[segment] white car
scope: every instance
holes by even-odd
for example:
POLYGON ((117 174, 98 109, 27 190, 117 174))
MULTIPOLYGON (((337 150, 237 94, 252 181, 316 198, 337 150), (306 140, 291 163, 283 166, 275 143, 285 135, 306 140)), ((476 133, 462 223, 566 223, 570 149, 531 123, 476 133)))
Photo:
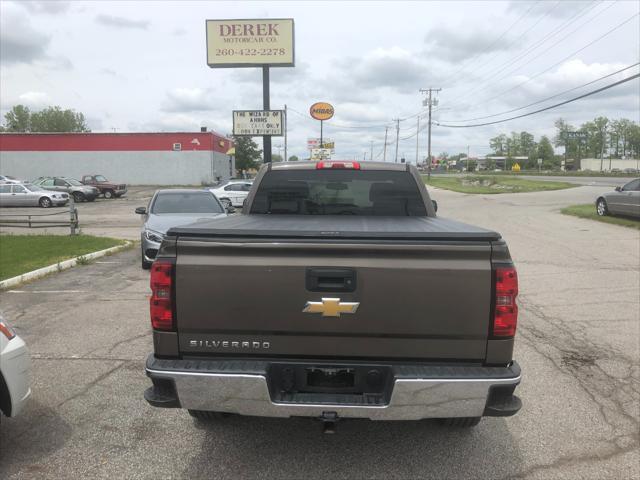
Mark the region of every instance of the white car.
POLYGON ((14 177, 10 176, 0 175, 0 184, 16 184, 23 183, 22 181, 14 177))
POLYGON ((31 393, 29 382, 30 357, 24 341, 14 331, 0 315, 0 411, 8 417, 15 417, 22 409, 31 393))
POLYGON ((18 184, 16 183, 8 184, 0 184, 0 207, 18 207, 39 206, 44 208, 48 208, 54 206, 64 206, 69 200, 69 195, 64 192, 51 191, 43 189, 39 186, 28 183, 18 184))
POLYGON ((209 189, 218 199, 226 209, 230 205, 234 207, 242 207, 244 200, 246 199, 253 184, 253 180, 231 180, 223 184, 209 189))

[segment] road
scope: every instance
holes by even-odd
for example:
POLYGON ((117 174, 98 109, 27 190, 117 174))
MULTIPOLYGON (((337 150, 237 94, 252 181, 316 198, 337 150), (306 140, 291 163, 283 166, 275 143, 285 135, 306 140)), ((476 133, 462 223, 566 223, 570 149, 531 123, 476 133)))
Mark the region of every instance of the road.
POLYGON ((505 236, 519 271, 521 311, 515 357, 522 364, 524 378, 518 392, 525 406, 515 417, 485 419, 473 430, 446 429, 430 421, 378 423, 364 420, 340 421, 336 435, 321 435, 319 423, 310 419, 271 419, 232 417, 209 424, 195 423, 185 411, 152 409, 141 397, 149 383, 143 371, 144 359, 151 348, 147 307, 148 274, 140 270, 138 252, 133 250, 52 276, 0 295, 1 308, 28 344, 33 355, 33 398, 21 417, 3 420, 0 430, 0 478, 318 478, 621 479, 640 478, 639 422, 640 418, 640 233, 636 230, 560 215, 557 210, 564 205, 590 202, 601 189, 587 186, 553 192, 491 195, 468 195, 433 189, 441 215, 496 229, 505 236))
MULTIPOLYGON (((110 236, 132 240, 139 240, 142 222, 140 216, 133 213, 137 206, 146 206, 158 187, 150 186, 135 186, 129 188, 128 193, 122 198, 107 199, 99 198, 92 202, 86 202, 76 203, 80 227, 82 233, 101 236, 110 236)), ((23 215, 34 215, 68 210, 68 206, 45 209, 34 207, 8 207, 0 209, 0 214, 23 215)), ((6 233, 29 234, 39 234, 43 233, 64 234, 68 232, 69 228, 28 229, 20 228, 9 228, 3 227, 2 231, 6 233)), ((58 218, 68 218, 66 215, 58 218)))

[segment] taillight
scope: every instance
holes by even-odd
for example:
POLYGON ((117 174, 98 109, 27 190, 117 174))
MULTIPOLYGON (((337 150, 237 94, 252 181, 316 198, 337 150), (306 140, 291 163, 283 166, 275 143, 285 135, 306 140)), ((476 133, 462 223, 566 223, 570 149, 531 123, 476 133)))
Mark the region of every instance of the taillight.
POLYGON ((516 298, 518 294, 518 279, 516 269, 512 267, 500 267, 495 270, 495 308, 493 322, 493 335, 499 337, 513 337, 516 332, 518 312, 518 308, 516 302, 516 298))
POLYGON ((16 335, 14 330, 8 325, 0 320, 0 333, 1 333, 9 340, 13 339, 16 335))
POLYGON ((316 169, 349 169, 360 170, 360 162, 330 161, 319 161, 316 165, 316 169))
POLYGON ((171 330, 174 328, 173 307, 173 276, 174 262, 164 259, 158 259, 151 265, 150 280, 150 285, 152 292, 150 299, 150 309, 151 323, 153 328, 159 330, 171 330))

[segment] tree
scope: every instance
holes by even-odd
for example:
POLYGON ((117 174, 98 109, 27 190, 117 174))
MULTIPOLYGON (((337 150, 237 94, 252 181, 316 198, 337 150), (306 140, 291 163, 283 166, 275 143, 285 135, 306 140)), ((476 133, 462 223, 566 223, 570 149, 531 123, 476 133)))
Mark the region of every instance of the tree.
POLYGON ((632 121, 628 134, 628 139, 631 156, 636 159, 640 158, 640 125, 632 121))
POLYGON ((290 162, 295 161, 299 161, 299 157, 295 155, 293 155, 289 157, 288 161, 290 162))
POLYGON ((88 132, 90 131, 85 122, 85 118, 83 114, 70 109, 62 110, 59 106, 49 107, 41 111, 32 113, 31 116, 31 132, 88 132))
POLYGON ((23 105, 15 105, 10 111, 5 114, 6 125, 5 130, 9 132, 29 132, 31 126, 30 122, 31 114, 29 108, 23 105))
POLYGON ((71 109, 62 110, 59 106, 49 107, 40 111, 32 113, 29 108, 22 105, 15 105, 5 116, 6 123, 5 130, 12 132, 89 132, 90 130, 86 124, 84 115, 71 109))
POLYGON ((256 169, 259 167, 262 156, 262 150, 258 150, 258 145, 253 141, 251 137, 239 136, 234 136, 235 149, 236 169, 241 171, 243 170, 256 169))
POLYGON ((282 162, 283 160, 283 159, 282 155, 278 154, 273 154, 272 157, 272 162, 282 162))
POLYGON ((537 151, 536 166, 538 158, 542 159, 542 168, 547 169, 552 169, 557 166, 555 161, 554 150, 552 144, 547 136, 542 136, 537 146, 537 151))
POLYGON ((501 134, 496 137, 490 139, 490 147, 493 151, 495 155, 503 156, 506 151, 507 137, 505 134, 501 134))

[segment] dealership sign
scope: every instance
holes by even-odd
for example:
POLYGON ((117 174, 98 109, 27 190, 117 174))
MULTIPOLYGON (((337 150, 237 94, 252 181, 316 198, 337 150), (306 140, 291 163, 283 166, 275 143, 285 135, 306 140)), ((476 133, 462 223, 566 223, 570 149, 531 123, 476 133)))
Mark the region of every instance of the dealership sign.
POLYGON ((332 105, 328 103, 324 102, 319 102, 314 104, 310 108, 310 113, 311 117, 317 120, 323 121, 328 120, 333 117, 334 113, 334 109, 332 105))
POLYGON ((283 124, 284 112, 281 110, 260 110, 256 111, 244 110, 239 111, 233 111, 233 135, 242 136, 283 136, 283 124))
POLYGON ((207 65, 213 68, 227 67, 286 66, 294 66, 294 19, 246 19, 242 20, 206 20, 207 65))

